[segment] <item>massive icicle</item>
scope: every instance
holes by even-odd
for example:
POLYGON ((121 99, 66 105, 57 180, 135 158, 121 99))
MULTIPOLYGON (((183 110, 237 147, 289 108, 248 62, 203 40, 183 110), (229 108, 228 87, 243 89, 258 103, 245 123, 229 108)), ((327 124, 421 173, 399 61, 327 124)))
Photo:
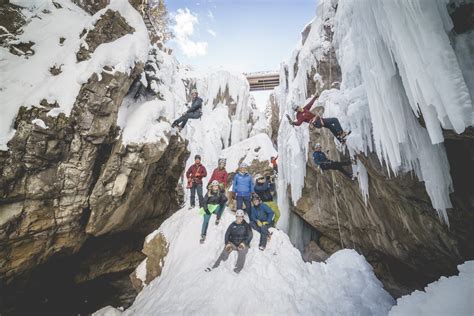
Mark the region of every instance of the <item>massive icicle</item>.
MULTIPOLYGON (((448 162, 443 144, 442 128, 461 133, 467 127, 473 125, 473 108, 470 94, 447 33, 453 27, 446 8, 447 0, 429 1, 346 1, 326 0, 319 4, 317 17, 313 21, 307 38, 293 56, 282 78, 282 85, 276 89, 282 114, 291 112, 290 108, 293 103, 303 104, 306 96, 306 78, 324 57, 333 43, 325 35, 325 27, 334 30, 333 42, 342 72, 341 88, 323 92, 317 105, 325 105, 325 116, 338 116, 344 128, 353 131, 347 142, 350 153, 375 151, 379 157, 395 175, 401 172, 414 171, 418 178, 424 183, 433 205, 445 222, 448 222, 446 210, 452 206, 448 195, 453 191, 448 162), (422 116, 426 129, 422 127, 418 118, 422 116)), ((298 200, 303 184, 306 155, 308 138, 305 131, 295 131, 283 120, 281 126, 279 142, 280 156, 287 161, 282 167, 282 193, 285 194, 287 184, 291 184, 291 193, 294 204, 298 200)), ((360 184, 364 194, 368 192, 365 182, 360 184)), ((319 78, 317 73, 314 82, 319 78)))

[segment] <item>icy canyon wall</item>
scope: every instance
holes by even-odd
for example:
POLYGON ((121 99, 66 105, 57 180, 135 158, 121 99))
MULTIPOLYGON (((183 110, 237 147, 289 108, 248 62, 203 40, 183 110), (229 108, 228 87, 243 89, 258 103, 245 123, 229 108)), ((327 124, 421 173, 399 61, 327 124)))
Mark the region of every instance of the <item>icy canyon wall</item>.
POLYGON ((472 26, 455 33, 456 25, 465 24, 456 12, 466 9, 461 2, 435 1, 408 1, 404 3, 381 1, 376 4, 370 1, 342 2, 332 0, 319 3, 316 18, 306 27, 302 41, 287 65, 282 66, 279 86, 275 90, 281 120, 278 139, 278 148, 281 161, 279 195, 280 205, 287 205, 315 229, 314 235, 319 247, 330 254, 341 248, 353 248, 365 255, 386 287, 393 295, 398 296, 425 285, 443 275, 456 273, 456 265, 474 256, 472 227, 474 223, 472 177, 474 140, 472 136, 472 61, 467 53, 473 42, 472 26), (285 114, 293 115, 292 104, 303 104, 314 92, 322 95, 313 108, 327 117, 338 117, 345 129, 352 131, 345 148, 336 144, 332 135, 326 130, 309 131, 307 126, 292 128, 284 118, 285 114), (312 161, 311 156, 315 142, 320 142, 331 160, 355 158, 359 161, 352 167, 359 179, 352 181, 335 171, 319 171, 312 161))

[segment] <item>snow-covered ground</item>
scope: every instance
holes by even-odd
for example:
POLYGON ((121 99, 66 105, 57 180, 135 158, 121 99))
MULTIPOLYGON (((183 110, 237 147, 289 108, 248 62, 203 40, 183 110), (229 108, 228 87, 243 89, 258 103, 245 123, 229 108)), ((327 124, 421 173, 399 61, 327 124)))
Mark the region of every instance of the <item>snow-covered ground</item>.
POLYGON ((397 316, 416 315, 420 316, 439 315, 474 315, 474 261, 468 261, 463 264, 458 266, 459 275, 447 278, 443 277, 427 286, 424 291, 416 291, 409 295, 401 297, 397 301, 397 305, 392 308, 390 312, 390 316, 397 316))
MULTIPOLYGON (((205 268, 213 264, 224 247, 224 235, 228 226, 234 219, 234 215, 228 210, 224 213, 222 222, 217 226, 211 220, 206 241, 202 246, 199 241, 202 216, 198 215, 196 209, 192 210, 182 209, 165 221, 159 229, 164 235, 169 243, 169 251, 165 259, 162 274, 142 290, 131 307, 125 311, 123 315, 249 315, 253 314, 314 315, 336 314, 341 315, 386 315, 394 302, 388 293, 383 290, 381 282, 376 279, 371 267, 363 257, 352 250, 343 250, 336 253, 328 259, 326 263, 308 263, 303 261, 298 250, 293 247, 287 235, 279 230, 275 230, 266 250, 262 252, 258 248, 259 234, 255 232, 244 268, 239 275, 233 272, 237 253, 232 253, 228 260, 210 272, 204 272, 205 268)), ((118 310, 108 307, 95 315, 108 315, 121 314, 118 310)))

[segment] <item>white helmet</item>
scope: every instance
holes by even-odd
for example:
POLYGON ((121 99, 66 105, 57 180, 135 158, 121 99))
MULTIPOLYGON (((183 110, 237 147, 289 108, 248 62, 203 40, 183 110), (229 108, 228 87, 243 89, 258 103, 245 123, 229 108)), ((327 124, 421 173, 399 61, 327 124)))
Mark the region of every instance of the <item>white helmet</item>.
POLYGON ((259 179, 264 178, 261 174, 257 173, 254 177, 255 181, 257 181, 259 179))
POLYGON ((321 148, 322 147, 320 143, 316 143, 315 146, 315 148, 321 148))
POLYGON ((220 181, 214 180, 211 182, 211 186, 219 186, 220 183, 218 182, 220 181))
POLYGON ((243 210, 239 209, 236 211, 236 217, 244 217, 245 214, 243 210))
POLYGON ((244 163, 241 163, 239 167, 242 168, 248 168, 248 164, 243 162, 244 163))
POLYGON ((198 94, 198 93, 197 89, 193 89, 192 88, 191 93, 195 93, 198 94))

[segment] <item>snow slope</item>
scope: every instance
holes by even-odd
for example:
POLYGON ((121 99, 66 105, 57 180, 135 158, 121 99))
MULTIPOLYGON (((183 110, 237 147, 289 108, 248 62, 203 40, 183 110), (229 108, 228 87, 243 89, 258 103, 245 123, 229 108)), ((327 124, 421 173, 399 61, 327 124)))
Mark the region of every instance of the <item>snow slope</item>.
MULTIPOLYGON (((370 0, 350 1, 325 0, 319 2, 317 14, 311 25, 311 30, 304 44, 300 44, 288 63, 282 65, 280 76, 281 85, 274 90, 280 107, 281 119, 286 114, 293 115, 292 104, 303 104, 310 98, 306 94, 307 79, 312 69, 318 70, 319 61, 326 61, 331 45, 335 45, 337 60, 342 70, 342 80, 340 90, 333 89, 324 91, 315 106, 324 106, 326 117, 338 117, 344 129, 353 131, 346 144, 350 154, 375 152, 390 172, 394 174, 413 172, 424 185, 434 207, 444 222, 449 223, 446 210, 452 207, 449 197, 453 187, 449 171, 449 165, 443 143, 442 128, 460 133, 473 124, 474 113, 471 96, 457 58, 465 65, 473 65, 456 53, 449 40, 448 33, 452 27, 446 8, 446 0, 399 1, 383 0, 374 2, 370 0), (334 32, 333 42, 326 34, 327 29, 334 32), (422 127, 418 121, 422 116, 427 128, 422 127)), ((309 135, 306 127, 293 129, 284 118, 281 123, 278 142, 279 148, 282 189, 279 196, 282 204, 286 202, 286 186, 291 185, 291 197, 294 204, 300 198, 305 176, 304 168, 307 158, 309 135)), ((363 175, 359 179, 362 194, 367 197, 368 185, 363 166, 357 166, 363 175)), ((312 78, 314 82, 321 81, 320 73, 312 78)))
MULTIPOLYGON (((188 314, 225 315, 284 314, 288 315, 305 314, 383 315, 387 314, 394 301, 383 289, 381 284, 375 277, 371 267, 364 258, 352 250, 343 250, 336 253, 328 259, 326 263, 307 263, 302 260, 299 251, 291 245, 289 238, 281 231, 275 230, 266 250, 262 253, 258 248, 259 235, 255 232, 244 268, 240 274, 234 274, 233 269, 237 254, 231 254, 228 261, 210 272, 204 272, 205 268, 213 263, 222 250, 225 231, 235 217, 228 211, 224 213, 222 222, 216 227, 211 219, 206 243, 200 245, 199 240, 202 217, 194 210, 182 209, 165 221, 159 229, 165 236, 169 244, 169 251, 166 257, 162 274, 142 290, 131 307, 125 311, 122 315, 179 315, 188 314)), ((121 315, 120 311, 109 307, 98 312, 94 315, 121 315)))
POLYGON ((397 305, 392 308, 389 315, 394 316, 416 315, 420 316, 437 315, 474 315, 474 261, 468 261, 463 264, 458 266, 459 276, 443 277, 427 286, 424 291, 416 291, 409 295, 401 297, 397 301, 397 305))
POLYGON ((49 115, 57 115, 62 112, 68 115, 75 101, 81 86, 94 73, 100 73, 104 66, 111 66, 113 72, 117 71, 127 73, 133 68, 136 62, 145 62, 148 53, 149 43, 148 34, 144 23, 138 12, 125 0, 112 0, 108 6, 91 17, 81 9, 68 0, 61 1, 62 8, 56 8, 51 1, 19 1, 29 9, 23 9, 22 13, 26 16, 27 23, 23 28, 23 33, 18 36, 18 42, 33 42, 34 55, 26 57, 13 55, 6 48, 0 47, 0 100, 2 100, 2 114, 0 118, 0 150, 7 150, 7 143, 15 133, 12 124, 20 106, 39 106, 41 100, 45 99, 50 103, 58 102, 59 107, 50 111, 49 115), (128 34, 112 42, 99 45, 89 59, 78 63, 76 59, 76 54, 82 42, 79 36, 84 29, 88 30, 92 28, 95 23, 108 9, 118 11, 135 30, 134 34, 128 34), (61 67, 62 72, 56 76, 52 75, 49 70, 52 66, 61 67), (60 44, 60 37, 65 38, 64 43, 60 44))

